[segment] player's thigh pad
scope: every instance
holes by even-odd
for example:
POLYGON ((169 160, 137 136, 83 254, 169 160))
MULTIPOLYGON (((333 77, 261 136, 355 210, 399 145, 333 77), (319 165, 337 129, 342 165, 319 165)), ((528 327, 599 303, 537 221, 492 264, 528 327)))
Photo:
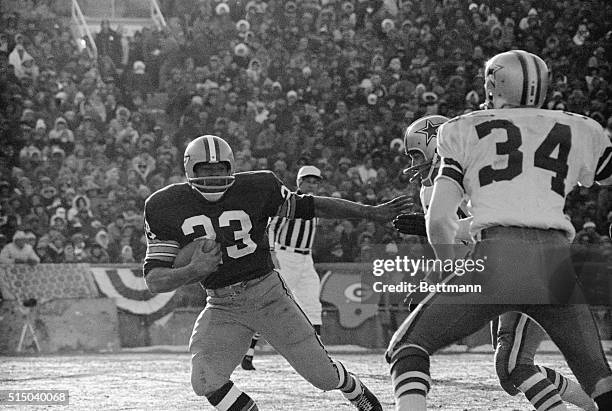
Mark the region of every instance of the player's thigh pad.
POLYGON ((279 275, 275 274, 265 281, 269 284, 269 288, 262 296, 260 315, 253 317, 253 323, 263 336, 291 365, 299 374, 316 387, 326 391, 337 388, 339 380, 338 372, 315 332, 311 323, 292 297, 279 275))
POLYGON ((223 299, 215 299, 209 298, 207 307, 201 312, 194 326, 189 346, 192 357, 191 381, 194 392, 198 395, 208 395, 220 388, 228 381, 232 372, 240 362, 248 347, 254 331, 242 324, 237 314, 228 309, 223 309, 223 299))

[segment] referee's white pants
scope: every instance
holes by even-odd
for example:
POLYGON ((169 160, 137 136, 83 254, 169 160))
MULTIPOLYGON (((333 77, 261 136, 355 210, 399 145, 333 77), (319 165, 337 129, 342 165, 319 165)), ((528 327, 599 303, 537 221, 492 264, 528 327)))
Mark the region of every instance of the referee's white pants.
POLYGON ((314 267, 314 263, 311 255, 306 255, 284 250, 276 250, 275 253, 280 267, 277 268, 286 284, 295 298, 297 303, 313 325, 321 325, 322 321, 321 317, 322 307, 320 300, 320 279, 314 267))

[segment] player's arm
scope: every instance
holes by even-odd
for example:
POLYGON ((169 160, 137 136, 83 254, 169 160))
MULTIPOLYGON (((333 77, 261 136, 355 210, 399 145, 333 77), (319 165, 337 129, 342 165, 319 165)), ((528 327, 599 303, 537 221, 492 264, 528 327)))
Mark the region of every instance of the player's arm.
POLYGON ((462 143, 459 134, 456 130, 456 122, 451 124, 445 123, 438 130, 437 149, 442 158, 439 173, 435 180, 431 203, 426 215, 426 222, 428 238, 438 259, 454 259, 454 244, 458 234, 459 226, 457 214, 457 210, 463 201, 464 195, 463 177, 464 173, 463 167, 464 159, 462 143))
POLYGON ((404 195, 396 198, 388 202, 375 206, 364 205, 354 202, 348 200, 331 197, 313 196, 315 211, 317 216, 325 218, 352 218, 369 219, 383 223, 391 221, 398 215, 410 211, 413 204, 409 196, 404 195))
POLYGON ((406 196, 400 196, 388 202, 375 206, 364 205, 347 200, 329 197, 306 195, 300 195, 289 191, 274 174, 269 173, 271 191, 269 197, 266 214, 271 217, 276 215, 282 218, 292 219, 296 218, 311 219, 317 216, 324 218, 352 218, 369 219, 381 222, 391 221, 395 216, 409 211, 412 205, 410 197, 406 196))
MULTIPOLYGON (((217 270, 222 260, 221 253, 221 249, 219 243, 215 242, 212 249, 204 251, 203 246, 199 244, 193 247, 193 253, 190 261, 187 265, 179 267, 166 267, 160 266, 150 269, 145 276, 145 281, 149 289, 153 293, 157 293, 173 291, 185 285, 196 283, 204 280, 211 274, 217 270)), ((195 242, 205 241, 205 238, 193 240, 195 242)))
POLYGON ((147 286, 152 293, 160 293, 173 291, 185 285, 191 284, 202 281, 211 274, 216 271, 221 260, 221 250, 217 242, 215 248, 212 252, 204 252, 201 247, 196 247, 189 265, 177 268, 171 267, 157 267, 153 268, 146 274, 145 279, 147 286))
POLYGON ((435 184, 431 203, 426 218, 426 222, 428 238, 436 254, 437 258, 442 260, 449 259, 454 259, 454 244, 457 237, 459 226, 456 210, 460 203, 463 195, 458 185, 448 179, 442 178, 438 178, 435 184))
POLYGON ((152 293, 161 293, 175 290, 184 285, 203 280, 216 270, 221 260, 220 249, 218 245, 211 252, 204 252, 201 247, 195 247, 190 263, 184 266, 175 268, 173 264, 179 250, 179 243, 174 237, 172 229, 164 224, 158 213, 149 211, 145 204, 145 230, 147 241, 147 250, 144 261, 143 272, 146 285, 152 293))

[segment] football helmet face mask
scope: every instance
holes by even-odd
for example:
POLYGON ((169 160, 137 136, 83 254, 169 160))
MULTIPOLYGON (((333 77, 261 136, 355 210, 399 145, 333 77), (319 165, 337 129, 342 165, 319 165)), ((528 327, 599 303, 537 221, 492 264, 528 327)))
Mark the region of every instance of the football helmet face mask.
POLYGON ((437 133, 438 127, 450 119, 446 117, 438 115, 431 115, 419 119, 412 123, 406 130, 404 134, 404 142, 405 152, 411 159, 412 163, 410 167, 403 170, 403 174, 409 174, 411 182, 420 177, 424 184, 429 185, 433 183, 432 179, 435 169, 438 167, 440 159, 436 151, 437 133))
POLYGON ((228 143, 218 136, 210 135, 204 135, 197 138, 190 142, 185 151, 184 156, 184 166, 187 179, 191 187, 203 196, 206 200, 214 202, 220 200, 225 193, 234 183, 235 162, 232 150, 228 143), (197 174, 195 170, 196 166, 201 163, 212 164, 226 163, 227 167, 227 175, 214 175, 202 176, 197 174))
POLYGON ((514 50, 498 54, 485 63, 485 93, 486 99, 481 108, 486 109, 497 109, 507 107, 531 107, 538 108, 542 106, 546 98, 549 76, 549 71, 545 62, 539 57, 534 54, 521 50, 514 50))

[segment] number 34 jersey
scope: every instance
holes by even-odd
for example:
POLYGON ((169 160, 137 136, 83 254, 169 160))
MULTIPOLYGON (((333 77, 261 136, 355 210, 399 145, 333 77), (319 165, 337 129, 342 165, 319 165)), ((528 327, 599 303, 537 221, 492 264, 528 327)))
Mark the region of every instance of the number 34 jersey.
POLYGON ((268 218, 277 215, 292 218, 310 219, 314 217, 314 202, 312 196, 292 194, 273 173, 268 171, 235 173, 235 182, 218 202, 209 202, 187 183, 172 184, 150 195, 145 204, 145 230, 147 238, 147 250, 143 268, 145 277, 153 267, 171 267, 180 248, 197 238, 202 237, 213 239, 221 244, 222 262, 217 271, 210 275, 201 285, 206 288, 214 289, 259 277, 273 269, 266 232, 268 218))
POLYGON ((484 228, 496 225, 565 230, 571 240, 575 235, 575 229, 563 212, 566 196, 578 183, 589 188, 595 180, 605 184, 612 183, 611 144, 600 125, 590 118, 566 112, 529 108, 514 108, 478 111, 455 118, 439 127, 437 139, 437 149, 442 158, 442 165, 437 178, 448 178, 460 185, 470 199, 469 209, 474 218, 471 229, 473 236, 484 228))

